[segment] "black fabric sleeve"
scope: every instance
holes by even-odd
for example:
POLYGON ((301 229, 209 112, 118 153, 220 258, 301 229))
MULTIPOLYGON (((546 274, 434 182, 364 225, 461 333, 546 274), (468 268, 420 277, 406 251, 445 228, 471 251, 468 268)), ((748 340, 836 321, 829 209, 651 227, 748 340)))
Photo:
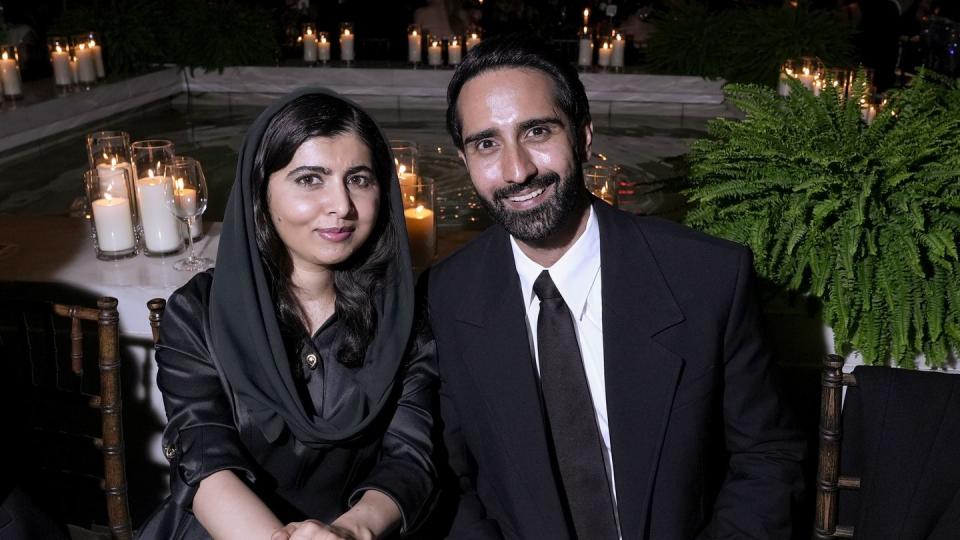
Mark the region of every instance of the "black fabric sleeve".
POLYGON ((160 339, 156 349, 157 383, 162 395, 168 421, 163 434, 164 454, 170 462, 170 484, 172 499, 185 508, 191 508, 194 496, 201 480, 219 470, 232 470, 241 478, 253 484, 255 477, 251 461, 242 443, 235 423, 231 405, 215 364, 209 353, 204 336, 204 319, 206 312, 206 293, 209 289, 209 274, 200 274, 170 297, 163 316, 160 339))
POLYGON ((777 368, 763 342, 760 309, 755 296, 752 257, 749 251, 744 250, 741 257, 724 336, 724 387, 723 408, 725 441, 730 457, 726 479, 717 498, 709 526, 700 534, 699 539, 732 538, 780 539, 790 537, 792 524, 791 507, 801 493, 803 486, 801 466, 806 454, 805 436, 798 427, 784 399, 777 368))
POLYGON ((399 508, 402 516, 401 534, 407 534, 416 529, 429 512, 436 484, 436 474, 432 457, 433 452, 432 435, 436 405, 437 375, 435 361, 435 345, 427 323, 421 316, 415 324, 414 338, 401 371, 402 388, 396 409, 383 438, 378 463, 363 482, 354 490, 349 500, 349 505, 353 506, 367 489, 377 490, 392 498, 399 508))

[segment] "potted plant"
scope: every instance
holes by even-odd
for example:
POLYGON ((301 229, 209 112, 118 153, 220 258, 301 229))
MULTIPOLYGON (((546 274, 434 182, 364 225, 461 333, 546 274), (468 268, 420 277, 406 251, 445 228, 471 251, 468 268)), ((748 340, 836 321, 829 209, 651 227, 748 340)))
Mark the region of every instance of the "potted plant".
POLYGON ((889 93, 886 103, 870 125, 863 120, 859 95, 865 95, 865 81, 862 76, 854 82, 851 99, 830 84, 817 96, 796 81, 790 81, 791 92, 785 99, 766 87, 733 84, 726 89, 728 98, 746 114, 742 120, 718 119, 709 123, 709 137, 695 143, 690 154, 692 185, 687 192, 695 205, 686 222, 707 232, 745 244, 753 250, 758 274, 785 288, 816 297, 822 302, 824 320, 833 330, 836 351, 859 350, 865 363, 911 367, 921 353, 929 367, 943 368, 960 344, 960 263, 957 246, 960 235, 960 83, 923 72, 907 88, 889 93))

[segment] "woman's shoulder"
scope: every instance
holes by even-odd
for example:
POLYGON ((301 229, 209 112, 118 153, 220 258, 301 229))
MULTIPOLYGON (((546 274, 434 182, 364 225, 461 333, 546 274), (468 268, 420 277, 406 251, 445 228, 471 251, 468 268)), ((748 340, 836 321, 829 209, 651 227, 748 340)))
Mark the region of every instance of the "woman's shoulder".
POLYGON ((183 347, 184 342, 195 342, 204 335, 207 322, 210 292, 213 280, 213 270, 208 270, 196 274, 168 298, 161 321, 159 346, 179 349, 183 347), (192 339, 186 339, 189 335, 192 339))

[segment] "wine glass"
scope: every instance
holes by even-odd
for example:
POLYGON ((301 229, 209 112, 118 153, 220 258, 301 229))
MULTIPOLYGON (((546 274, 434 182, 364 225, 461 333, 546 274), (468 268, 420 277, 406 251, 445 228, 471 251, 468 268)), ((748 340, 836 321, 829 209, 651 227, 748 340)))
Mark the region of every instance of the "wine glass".
MULTIPOLYGON (((161 174, 166 178, 165 201, 167 207, 172 214, 186 223, 187 230, 191 231, 194 221, 200 217, 206 209, 208 200, 208 189, 200 163, 195 159, 184 156, 177 156, 162 162, 160 168, 161 174)), ((196 256, 193 235, 189 231, 187 235, 189 250, 188 256, 175 262, 174 270, 191 271, 201 271, 213 265, 212 259, 196 256)))

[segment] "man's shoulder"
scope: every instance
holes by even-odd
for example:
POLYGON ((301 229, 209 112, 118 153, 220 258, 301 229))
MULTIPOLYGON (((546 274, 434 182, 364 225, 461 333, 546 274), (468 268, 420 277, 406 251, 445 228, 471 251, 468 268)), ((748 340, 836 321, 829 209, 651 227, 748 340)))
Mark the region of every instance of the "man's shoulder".
POLYGON ((507 237, 500 226, 493 225, 468 242, 458 248, 442 260, 433 265, 430 270, 430 278, 431 282, 441 283, 450 280, 460 279, 463 274, 476 272, 478 264, 486 258, 491 249, 496 243, 506 241, 507 237))
POLYGON ((612 222, 621 227, 634 226, 644 241, 659 261, 675 261, 688 263, 693 260, 722 262, 739 261, 750 251, 745 246, 695 230, 681 223, 654 216, 641 216, 619 212, 625 218, 612 222))

